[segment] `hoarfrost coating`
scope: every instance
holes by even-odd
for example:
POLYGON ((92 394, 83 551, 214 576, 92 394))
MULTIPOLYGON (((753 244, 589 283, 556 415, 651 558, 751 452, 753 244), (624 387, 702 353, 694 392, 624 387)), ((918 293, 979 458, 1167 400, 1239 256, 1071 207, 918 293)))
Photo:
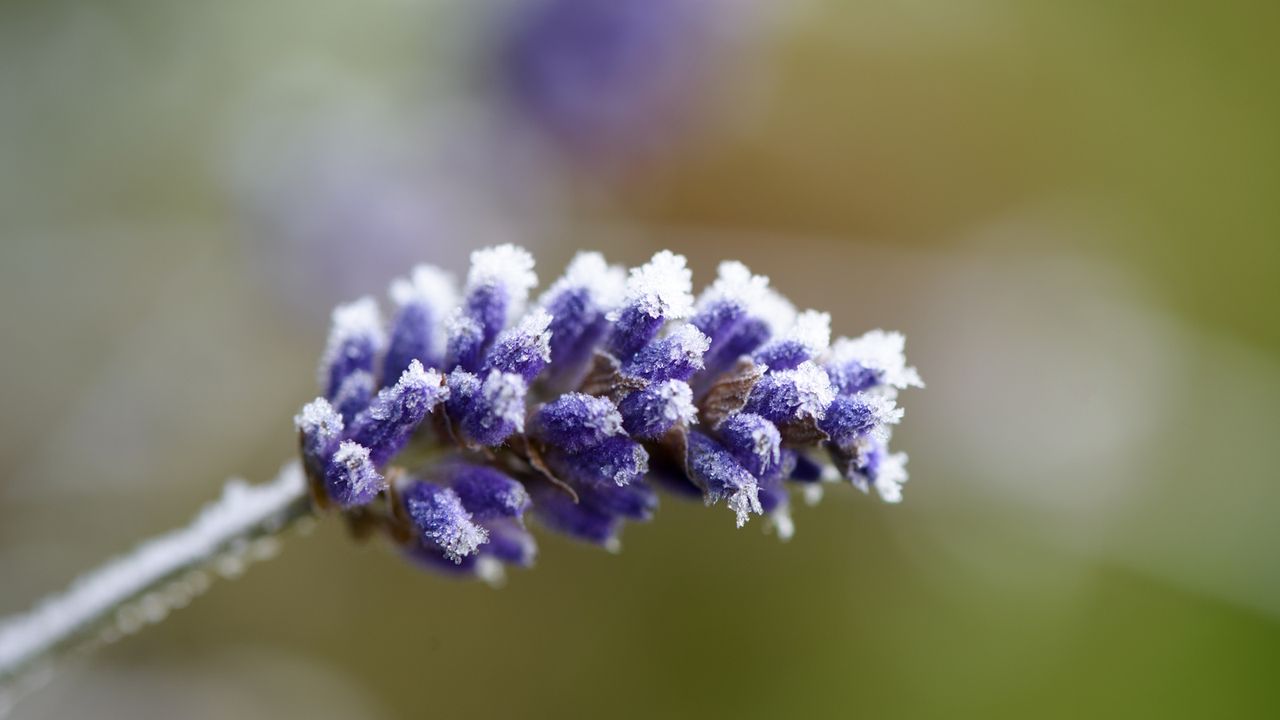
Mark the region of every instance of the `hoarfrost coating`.
POLYGON ((844 482, 893 504, 902 500, 906 454, 889 451, 890 427, 903 420, 898 392, 924 384, 905 358, 903 334, 879 330, 831 341, 831 315, 817 310, 799 311, 764 277, 737 260, 720 263, 715 280, 696 299, 686 258, 666 249, 627 273, 595 252, 580 252, 527 312, 524 307, 536 281, 532 256, 519 247, 505 245, 476 251, 460 296, 447 273, 422 265, 393 284, 390 325, 368 297, 338 309, 321 366, 321 397, 306 406, 296 419, 307 476, 322 504, 376 518, 414 561, 446 571, 497 578, 503 565, 529 565, 537 553, 524 510, 546 528, 613 549, 626 523, 650 519, 658 505, 655 486, 727 506, 739 527, 760 514, 783 540, 794 532, 791 489, 816 502, 823 484, 844 482))

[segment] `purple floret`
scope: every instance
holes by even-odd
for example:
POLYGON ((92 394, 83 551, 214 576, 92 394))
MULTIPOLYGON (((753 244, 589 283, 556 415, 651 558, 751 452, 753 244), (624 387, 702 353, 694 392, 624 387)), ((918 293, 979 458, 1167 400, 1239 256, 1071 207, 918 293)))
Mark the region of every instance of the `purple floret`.
POLYGON ((725 498, 731 510, 735 513, 739 527, 745 524, 751 512, 762 513, 759 500, 757 481, 724 447, 706 435, 695 431, 688 434, 688 466, 690 478, 701 487, 708 502, 716 502, 725 498))
POLYGON ((744 412, 731 415, 722 422, 717 430, 723 445, 745 469, 757 478, 762 478, 775 472, 781 462, 781 439, 777 426, 759 415, 744 412))
POLYGON ((366 410, 360 413, 352 423, 348 437, 369 449, 373 462, 380 467, 403 448, 424 418, 448 395, 448 389, 442 385, 440 375, 434 371, 426 371, 414 360, 394 386, 382 390, 366 410))
POLYGON ((478 521, 488 521, 499 517, 520 518, 527 509, 530 502, 528 494, 521 483, 498 470, 488 466, 459 463, 448 467, 440 475, 458 495, 467 511, 478 521))
POLYGON ((328 496, 341 507, 346 508, 367 504, 386 488, 386 482, 371 460, 369 450, 354 442, 344 441, 330 459, 325 469, 324 482, 328 496))
POLYGON ((608 399, 579 393, 567 393, 541 407, 535 415, 533 433, 547 445, 569 453, 575 453, 597 446, 607 438, 622 434, 622 419, 617 409, 608 399))
POLYGON ((692 400, 692 391, 688 384, 678 379, 649 385, 641 390, 630 393, 619 405, 624 430, 633 437, 642 440, 655 440, 661 437, 677 424, 688 424, 696 421, 697 412, 692 400))
POLYGON ((488 539, 487 532, 474 522, 458 495, 452 489, 444 488, 428 482, 414 481, 401 491, 401 499, 408 517, 422 542, 439 548, 447 558, 458 564, 463 557, 471 555, 488 539))

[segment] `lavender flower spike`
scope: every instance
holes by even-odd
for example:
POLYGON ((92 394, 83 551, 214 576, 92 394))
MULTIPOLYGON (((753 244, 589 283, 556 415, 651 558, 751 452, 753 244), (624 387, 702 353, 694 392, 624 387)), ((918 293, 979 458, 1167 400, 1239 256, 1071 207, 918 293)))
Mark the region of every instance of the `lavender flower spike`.
POLYGON ((923 384, 905 360, 901 334, 879 331, 830 343, 831 316, 815 310, 800 311, 741 262, 721 262, 715 282, 694 302, 685 257, 664 250, 626 277, 597 253, 580 253, 531 310, 520 316, 535 278, 531 256, 513 245, 475 251, 463 296, 453 308, 451 286, 443 272, 422 267, 392 290, 397 307, 389 345, 380 336, 378 309, 368 299, 339 309, 324 366, 336 395, 310 403, 296 418, 307 477, 341 511, 360 511, 360 523, 384 521, 387 535, 407 545, 407 554, 458 575, 496 579, 504 565, 528 566, 537 548, 524 520, 527 511, 547 528, 614 549, 627 522, 648 520, 658 507, 654 484, 729 506, 739 527, 760 513, 781 538, 792 533, 790 490, 801 487, 814 502, 823 482, 838 477, 889 502, 901 501, 906 455, 888 451, 889 429, 902 420, 899 391, 923 384), (442 343, 440 319, 447 317, 447 342, 442 343), (406 366, 392 385, 391 368, 406 366), (384 478, 400 478, 392 491, 384 478))

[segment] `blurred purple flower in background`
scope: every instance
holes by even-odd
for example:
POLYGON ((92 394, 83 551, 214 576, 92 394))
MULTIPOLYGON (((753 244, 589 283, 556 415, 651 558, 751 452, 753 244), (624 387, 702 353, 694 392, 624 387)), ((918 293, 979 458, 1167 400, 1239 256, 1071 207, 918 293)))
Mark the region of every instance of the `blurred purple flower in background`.
POLYGON ((535 0, 509 4, 498 22, 493 61, 493 79, 511 114, 537 131, 568 157, 591 164, 625 163, 666 150, 690 130, 712 106, 725 85, 729 56, 762 15, 754 2, 667 0, 535 0))

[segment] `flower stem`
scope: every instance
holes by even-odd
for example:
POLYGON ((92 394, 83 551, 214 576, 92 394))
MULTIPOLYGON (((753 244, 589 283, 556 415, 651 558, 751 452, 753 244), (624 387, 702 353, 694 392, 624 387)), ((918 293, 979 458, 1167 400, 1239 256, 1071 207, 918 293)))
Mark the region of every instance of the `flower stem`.
POLYGON ((47 682, 58 659, 82 653, 161 620, 209 587, 213 576, 235 577, 250 563, 275 555, 283 530, 314 514, 303 472, 297 462, 291 462, 269 483, 251 486, 237 479, 227 483, 220 498, 204 507, 191 524, 143 542, 129 554, 116 558, 77 579, 64 592, 47 597, 27 612, 0 620, 0 718, 23 696, 47 682))

